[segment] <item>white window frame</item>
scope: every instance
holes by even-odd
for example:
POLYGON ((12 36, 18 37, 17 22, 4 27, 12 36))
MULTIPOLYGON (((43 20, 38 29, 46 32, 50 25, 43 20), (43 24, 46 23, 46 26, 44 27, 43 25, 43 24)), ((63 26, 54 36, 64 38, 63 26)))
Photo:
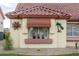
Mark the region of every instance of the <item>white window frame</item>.
MULTIPOLYGON (((73 24, 71 23, 75 24, 79 24, 79 22, 67 22, 67 27, 68 25, 69 24, 73 24)), ((74 37, 79 37, 79 36, 68 36, 67 34, 67 37, 73 37, 76 38, 74 37)))
MULTIPOLYGON (((30 27, 28 30, 29 35, 28 33, 28 38, 31 39, 30 35, 29 31, 30 33, 30 27)), ((48 31, 47 38, 45 39, 49 39, 49 29, 48 27, 48 31)), ((39 30, 40 27, 37 27, 38 29, 38 34, 39 32, 40 28, 39 30)), ((32 26, 31 28, 33 28, 32 26)), ((37 37, 36 39, 38 39, 37 37)), ((43 26, 43 28, 44 28, 44 27, 43 26)), ((41 38, 41 37, 40 36, 40 38, 41 38)))

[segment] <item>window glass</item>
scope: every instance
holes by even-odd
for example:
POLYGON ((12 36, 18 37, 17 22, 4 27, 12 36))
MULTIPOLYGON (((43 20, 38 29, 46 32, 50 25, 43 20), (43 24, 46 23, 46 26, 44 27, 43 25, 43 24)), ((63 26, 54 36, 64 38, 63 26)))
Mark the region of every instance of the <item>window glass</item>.
POLYGON ((67 35, 70 36, 79 36, 79 24, 74 24, 76 23, 72 24, 68 24, 67 27, 67 35))
POLYGON ((36 27, 32 27, 34 28, 29 28, 29 38, 34 39, 47 39, 48 37, 48 32, 49 32, 48 28, 36 27))

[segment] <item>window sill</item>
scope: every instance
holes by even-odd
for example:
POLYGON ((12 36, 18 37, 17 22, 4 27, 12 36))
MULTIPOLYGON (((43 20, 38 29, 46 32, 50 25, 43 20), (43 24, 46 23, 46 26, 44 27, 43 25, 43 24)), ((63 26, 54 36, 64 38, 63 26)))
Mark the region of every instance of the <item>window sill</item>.
POLYGON ((79 42, 79 36, 68 36, 67 38, 67 42, 79 42))
POLYGON ((52 44, 52 39, 25 39, 25 44, 52 44))
POLYGON ((79 37, 79 36, 67 36, 68 38, 72 38, 79 37))
POLYGON ((79 42, 79 40, 67 40, 67 42, 79 42))

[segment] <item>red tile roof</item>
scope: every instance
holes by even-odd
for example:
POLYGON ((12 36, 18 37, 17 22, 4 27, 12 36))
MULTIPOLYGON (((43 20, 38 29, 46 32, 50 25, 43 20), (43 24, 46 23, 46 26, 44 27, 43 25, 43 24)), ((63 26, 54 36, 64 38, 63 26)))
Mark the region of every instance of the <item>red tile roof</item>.
POLYGON ((72 20, 78 20, 79 18, 79 4, 77 3, 68 3, 70 4, 66 3, 19 3, 16 8, 15 11, 14 11, 5 15, 7 15, 7 17, 12 18, 18 18, 31 17, 49 17, 58 18, 62 18, 69 19, 69 18, 72 20), (71 18, 70 17, 71 15, 71 18))

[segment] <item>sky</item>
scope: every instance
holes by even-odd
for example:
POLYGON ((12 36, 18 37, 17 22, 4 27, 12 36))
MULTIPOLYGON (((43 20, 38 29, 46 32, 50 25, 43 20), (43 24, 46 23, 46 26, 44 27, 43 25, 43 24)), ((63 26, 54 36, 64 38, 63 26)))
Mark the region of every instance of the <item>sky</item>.
MULTIPOLYGON (((0 6, 4 14, 4 15, 7 13, 15 10, 17 3, 0 3, 0 6)), ((3 27, 6 28, 10 28, 10 19, 9 19, 5 16, 4 25, 3 27)))
POLYGON ((1 4, 0 5, 1 7, 4 13, 5 13, 15 10, 17 3, 3 3, 1 4))

